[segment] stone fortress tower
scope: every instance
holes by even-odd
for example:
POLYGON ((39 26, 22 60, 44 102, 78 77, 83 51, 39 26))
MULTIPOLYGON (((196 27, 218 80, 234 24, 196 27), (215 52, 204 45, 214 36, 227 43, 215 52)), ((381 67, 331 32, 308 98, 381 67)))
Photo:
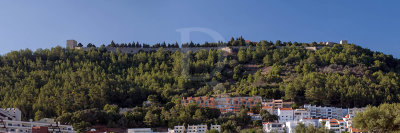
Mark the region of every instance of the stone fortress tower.
POLYGON ((67 40, 66 48, 73 49, 76 47, 77 47, 77 41, 73 40, 67 40))

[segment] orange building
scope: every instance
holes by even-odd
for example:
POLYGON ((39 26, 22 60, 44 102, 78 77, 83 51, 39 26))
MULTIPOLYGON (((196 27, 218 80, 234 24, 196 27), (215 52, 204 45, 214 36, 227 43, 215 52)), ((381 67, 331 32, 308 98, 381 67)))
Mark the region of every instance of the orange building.
POLYGON ((206 107, 215 108, 215 103, 214 98, 210 97, 212 98, 208 97, 204 96, 205 97, 187 97, 186 100, 183 96, 182 100, 182 104, 185 106, 191 103, 195 103, 201 106, 202 107, 206 107))

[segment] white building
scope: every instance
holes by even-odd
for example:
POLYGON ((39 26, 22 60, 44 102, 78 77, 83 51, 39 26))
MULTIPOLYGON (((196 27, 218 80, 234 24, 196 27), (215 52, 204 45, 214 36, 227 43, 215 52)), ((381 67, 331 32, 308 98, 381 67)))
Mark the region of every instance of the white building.
POLYGON ((17 133, 31 133, 33 127, 48 127, 49 132, 54 132, 54 131, 58 132, 59 131, 62 133, 75 133, 72 126, 70 125, 62 125, 55 123, 39 122, 41 121, 35 122, 31 122, 33 121, 28 122, 22 121, 2 120, 4 121, 0 121, 0 132, 17 133))
MULTIPOLYGON (((206 133, 208 129, 208 126, 206 125, 190 125, 186 128, 185 126, 174 126, 174 130, 168 129, 168 133, 206 133)), ((219 125, 211 125, 210 128, 210 130, 214 129, 218 131, 219 132, 221 132, 221 126, 219 125)))
POLYGON ((0 108, 0 119, 7 120, 21 121, 21 111, 19 109, 15 108, 8 108, 6 109, 0 108))
POLYGON ((189 125, 186 131, 188 133, 205 133, 207 130, 207 125, 189 125))
POLYGON ((315 118, 332 119, 341 119, 347 114, 347 110, 346 109, 331 107, 324 107, 318 106, 307 104, 303 106, 305 107, 303 108, 307 109, 308 113, 309 111, 310 113, 311 118, 315 118))
POLYGON ((185 126, 174 126, 174 130, 173 128, 172 132, 170 130, 169 133, 183 133, 185 132, 185 126))
POLYGON ((279 123, 284 123, 288 121, 292 121, 293 120, 293 116, 294 112, 293 109, 289 108, 279 108, 278 111, 278 117, 279 117, 278 119, 279 123))
POLYGON ((340 40, 340 44, 348 44, 348 41, 346 40, 340 40))
POLYGON ((266 122, 268 123, 263 123, 263 132, 269 133, 272 132, 281 133, 285 132, 284 127, 284 125, 280 123, 274 123, 266 122))
POLYGON ((294 120, 296 121, 300 121, 301 119, 310 118, 311 118, 310 112, 309 112, 305 109, 297 109, 295 110, 294 111, 294 120))
POLYGON ((128 133, 153 133, 152 129, 150 128, 131 128, 133 129, 128 129, 128 133))

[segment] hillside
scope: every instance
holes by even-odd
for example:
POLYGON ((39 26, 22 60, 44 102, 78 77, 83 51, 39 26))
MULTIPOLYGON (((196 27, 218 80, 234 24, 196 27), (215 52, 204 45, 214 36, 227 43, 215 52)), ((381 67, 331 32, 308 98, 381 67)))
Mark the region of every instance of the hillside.
MULTIPOLYGON (((129 54, 118 52, 107 52, 104 46, 88 49, 87 51, 75 49, 66 49, 59 47, 48 49, 14 51, 0 57, 0 107, 16 107, 22 110, 24 119, 62 116, 64 114, 90 109, 101 109, 108 104, 114 104, 120 107, 130 107, 141 106, 143 102, 148 100, 162 107, 178 104, 182 96, 199 96, 219 94, 261 96, 265 98, 282 98, 295 101, 297 105, 308 103, 320 105, 343 107, 359 107, 369 105, 378 105, 382 103, 389 103, 400 102, 400 60, 379 52, 375 52, 353 44, 338 44, 315 51, 296 46, 311 45, 315 44, 283 42, 278 41, 274 44, 265 40, 258 43, 245 42, 241 39, 228 41, 228 46, 249 46, 240 49, 231 54, 225 54, 220 50, 202 50, 195 52, 166 51, 161 48, 154 52, 141 52, 134 54, 129 54)), ((162 110, 152 112, 157 115, 162 110)))

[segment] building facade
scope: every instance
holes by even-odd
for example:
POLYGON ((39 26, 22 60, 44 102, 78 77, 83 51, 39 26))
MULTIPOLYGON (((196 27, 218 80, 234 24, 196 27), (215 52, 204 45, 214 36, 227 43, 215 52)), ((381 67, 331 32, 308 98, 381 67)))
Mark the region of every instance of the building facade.
POLYGON ((324 107, 318 106, 307 104, 303 106, 305 107, 303 108, 307 109, 308 113, 309 111, 310 113, 311 118, 315 118, 330 119, 341 119, 347 114, 347 110, 346 109, 331 107, 324 107))
POLYGON ((294 119, 295 121, 299 121, 303 119, 310 118, 311 118, 310 112, 309 112, 305 109, 295 109, 294 112, 294 119))
POLYGON ((128 128, 127 133, 153 133, 153 130, 150 128, 131 128, 133 129, 129 129, 128 128))
POLYGON ((205 133, 206 132, 208 128, 207 129, 207 125, 189 125, 186 131, 188 133, 205 133))
POLYGON ((15 108, 5 108, 7 109, 0 108, 0 119, 5 120, 21 121, 21 111, 19 109, 15 108))
POLYGON ((5 120, 1 121, 0 122, 0 132, 17 133, 31 133, 32 131, 32 129, 38 129, 33 127, 47 127, 49 132, 71 133, 75 133, 72 126, 70 125, 63 125, 55 123, 36 122, 31 122, 33 121, 28 122, 22 121, 5 120))
POLYGON ((278 117, 279 117, 278 119, 279 123, 284 123, 290 121, 294 120, 293 119, 294 112, 292 108, 279 108, 278 111, 278 117))
POLYGON ((209 130, 213 130, 214 129, 218 131, 219 132, 221 132, 221 126, 219 125, 211 125, 209 129, 207 125, 188 125, 187 129, 185 126, 174 126, 174 130, 168 129, 168 133, 206 133, 208 129, 209 130))

